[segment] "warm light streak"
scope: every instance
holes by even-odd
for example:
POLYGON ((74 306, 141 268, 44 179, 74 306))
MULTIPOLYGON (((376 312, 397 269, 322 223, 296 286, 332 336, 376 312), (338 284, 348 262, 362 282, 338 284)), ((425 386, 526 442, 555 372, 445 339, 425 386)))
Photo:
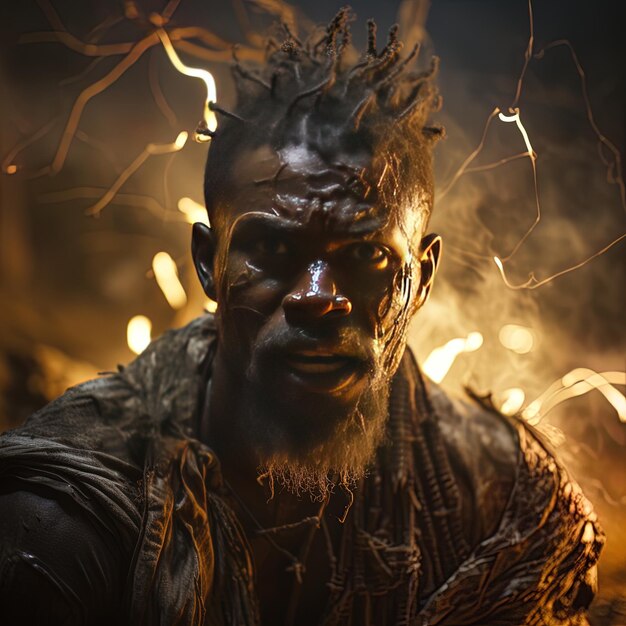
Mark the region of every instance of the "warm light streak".
POLYGON ((86 214, 97 216, 115 197, 117 193, 124 184, 143 164, 149 157, 167 154, 180 151, 184 146, 188 138, 188 134, 185 130, 179 133, 174 142, 166 144, 158 144, 150 143, 144 149, 126 169, 122 172, 111 186, 97 202, 86 210, 86 214))
POLYGON ((128 346, 135 354, 139 354, 144 351, 146 347, 150 344, 152 325, 150 319, 142 315, 137 315, 130 319, 127 326, 127 342, 128 346))
POLYGON ((615 409, 621 422, 626 422, 626 397, 615 388, 614 384, 626 385, 626 372, 610 371, 599 373, 587 368, 576 368, 566 374, 560 379, 552 383, 545 392, 527 406, 522 413, 523 417, 533 424, 537 424, 550 410, 559 404, 571 398, 582 395, 595 389, 599 391, 615 409))
POLYGON ((478 350, 482 345, 483 341, 483 337, 481 333, 477 332, 470 332, 466 338, 456 338, 449 341, 443 346, 434 349, 426 359, 423 365, 423 370, 430 379, 437 383, 441 382, 445 377, 456 359, 461 354, 478 350))
POLYGON ((178 210, 185 215, 186 219, 189 224, 193 224, 199 222, 210 226, 208 215, 205 207, 199 203, 188 197, 181 197, 177 204, 178 210))
POLYGON ((519 354, 526 354, 532 350, 534 343, 533 333, 526 327, 514 324, 507 324, 502 327, 499 332, 499 339, 502 345, 508 349, 519 354))
POLYGON ((536 159, 536 154, 532 146, 527 132, 521 121, 519 108, 513 109, 513 115, 505 115, 501 112, 499 112, 498 116, 500 120, 506 123, 515 123, 517 126, 524 140, 527 150, 528 155, 534 162, 536 159))
POLYGON ((157 283, 171 307, 175 309, 179 309, 185 306, 187 302, 187 296, 178 276, 178 270, 175 262, 167 252, 159 252, 154 257, 152 263, 152 267, 157 283))
POLYGON ((511 388, 503 391, 503 400, 499 410, 505 415, 515 415, 521 408, 525 400, 525 392, 520 388, 511 388))
MULTIPOLYGON (((205 102, 203 116, 204 124, 209 131, 215 131, 217 127, 217 120, 214 112, 210 110, 210 105, 216 101, 217 97, 217 91, 215 81, 212 75, 209 71, 197 68, 193 68, 185 65, 180 59, 173 46, 168 35, 163 29, 158 29, 157 33, 172 64, 179 72, 185 75, 202 80, 206 86, 207 94, 205 102)), ((206 141, 211 140, 209 136, 198 133, 194 136, 197 141, 206 141)))

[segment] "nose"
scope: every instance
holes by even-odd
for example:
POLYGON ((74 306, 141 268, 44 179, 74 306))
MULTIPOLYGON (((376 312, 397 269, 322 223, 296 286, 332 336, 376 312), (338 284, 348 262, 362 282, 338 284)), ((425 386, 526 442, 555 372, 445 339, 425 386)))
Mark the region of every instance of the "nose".
POLYGON ((332 277, 330 266, 325 262, 320 260, 311 263, 298 282, 290 292, 284 298, 282 304, 287 322, 291 324, 297 325, 320 321, 349 315, 352 309, 352 304, 346 296, 338 293, 337 287, 332 277))

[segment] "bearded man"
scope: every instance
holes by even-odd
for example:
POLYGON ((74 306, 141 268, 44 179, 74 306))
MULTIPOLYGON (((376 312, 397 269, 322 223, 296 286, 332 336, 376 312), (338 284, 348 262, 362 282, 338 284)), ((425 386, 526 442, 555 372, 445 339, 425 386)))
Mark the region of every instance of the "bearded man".
POLYGON ((603 539, 590 506, 534 431, 520 421, 502 416, 485 402, 452 400, 423 377, 406 343, 408 323, 429 295, 440 254, 441 238, 425 232, 433 202, 431 150, 441 131, 426 124, 439 99, 432 81, 437 65, 421 74, 408 68, 417 50, 403 58, 394 28, 382 52, 377 50, 374 24, 370 24, 368 50, 356 64, 348 64, 348 11, 342 10, 320 39, 301 42, 289 34, 261 68, 234 66, 240 98, 236 114, 212 106, 223 119, 209 149, 205 185, 211 227, 194 225, 192 252, 204 291, 220 304, 215 317, 208 315, 155 341, 138 359, 115 374, 77 386, 1 439, 0 603, 5 624, 188 624, 461 625, 586 624, 585 609, 593 596, 595 567, 603 539))

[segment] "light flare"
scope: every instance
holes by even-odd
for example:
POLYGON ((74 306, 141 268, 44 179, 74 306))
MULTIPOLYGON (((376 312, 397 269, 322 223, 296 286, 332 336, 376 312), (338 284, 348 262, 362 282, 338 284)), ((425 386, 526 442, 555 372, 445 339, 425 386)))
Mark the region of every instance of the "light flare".
POLYGON ((513 415, 517 414, 523 405, 525 400, 525 392, 520 388, 511 388, 502 392, 503 400, 499 411, 505 415, 513 415))
POLYGON ((479 349, 483 343, 483 335, 479 332, 471 332, 464 338, 456 338, 449 341, 444 345, 433 350, 426 359, 422 367, 425 374, 434 382, 439 383, 444 379, 457 357, 463 353, 473 352, 479 349))
POLYGON ((204 309, 209 313, 213 314, 217 311, 218 305, 218 303, 210 298, 206 298, 204 305, 204 309))
MULTIPOLYGON (((206 87, 207 95, 205 101, 203 115, 203 127, 212 133, 217 129, 217 119, 214 112, 210 110, 210 105, 216 102, 217 96, 216 84, 213 75, 208 71, 203 69, 190 67, 184 64, 181 60, 173 46, 169 37, 165 30, 159 28, 156 32, 167 54, 170 61, 177 71, 184 75, 202 80, 206 87)), ((195 140, 201 142, 206 142, 210 140, 210 135, 205 135, 200 132, 196 132, 194 136, 195 140)))
POLYGON ((515 324, 506 324, 500 329, 498 337, 502 345, 506 348, 518 354, 526 354, 532 350, 534 343, 534 338, 533 334, 529 328, 515 324))
POLYGON ((597 372, 588 368, 576 368, 554 382, 536 399, 527 406, 521 414, 530 424, 538 424, 545 415, 557 405, 567 400, 587 393, 595 389, 599 391, 613 407, 622 423, 626 423, 626 397, 616 389, 614 385, 626 385, 626 373, 615 371, 597 372))
POLYGON ((185 215, 186 221, 190 224, 198 223, 199 222, 204 224, 210 226, 208 215, 205 207, 191 198, 187 197, 182 197, 178 200, 177 207, 180 212, 185 215))
POLYGON ((150 343, 151 339, 152 324, 150 319, 143 315, 136 315, 129 320, 127 327, 127 343, 130 350, 137 354, 141 354, 150 343))
POLYGON ((176 310, 185 306, 187 302, 187 297, 178 275, 178 270, 175 262, 167 252, 160 251, 154 257, 152 263, 152 267, 156 281, 167 301, 170 306, 176 310))

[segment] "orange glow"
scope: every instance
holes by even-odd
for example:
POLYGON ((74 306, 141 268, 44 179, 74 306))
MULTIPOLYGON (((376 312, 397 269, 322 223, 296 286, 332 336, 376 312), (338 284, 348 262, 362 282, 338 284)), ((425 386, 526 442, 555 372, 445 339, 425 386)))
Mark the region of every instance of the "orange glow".
POLYGON ((466 338, 456 338, 449 341, 443 346, 434 349, 426 359, 422 368, 425 374, 432 380, 437 383, 441 382, 445 377, 456 359, 461 354, 478 350, 483 345, 483 337, 481 333, 477 332, 470 332, 466 338))
POLYGON ((517 414, 523 405, 525 398, 525 392, 520 388, 510 388, 503 392, 503 401, 500 407, 500 411, 505 415, 512 415, 517 414))
POLYGON ((179 309, 185 306, 187 302, 187 296, 178 276, 178 270, 175 262, 167 252, 159 252, 153 257, 152 267, 157 283, 169 304, 174 309, 179 309))
MULTIPOLYGON (((212 75, 209 71, 197 68, 193 68, 184 64, 176 52, 167 33, 162 29, 158 29, 157 34, 173 66, 181 73, 188 76, 202 80, 206 86, 207 94, 204 106, 203 118, 204 124, 209 131, 215 131, 217 127, 217 120, 214 112, 210 110, 210 104, 215 102, 217 98, 217 93, 215 81, 212 75)), ((209 141, 210 137, 196 132, 195 137, 196 141, 203 142, 209 141)))
POLYGON ((534 343, 534 336, 530 329, 516 324, 507 324, 500 329, 498 337, 503 346, 508 349, 519 354, 526 354, 532 350, 534 343))
POLYGON ((186 219, 189 224, 193 224, 199 222, 210 226, 208 215, 205 207, 201 204, 188 197, 183 197, 178 200, 177 206, 179 211, 184 214, 186 219))
POLYGON ((135 354, 139 354, 144 351, 146 347, 150 344, 152 325, 150 319, 142 315, 137 315, 130 319, 127 326, 127 342, 128 346, 135 354))
POLYGON ((208 313, 214 313, 216 312, 218 307, 218 303, 215 301, 209 298, 205 299, 204 308, 208 313))

